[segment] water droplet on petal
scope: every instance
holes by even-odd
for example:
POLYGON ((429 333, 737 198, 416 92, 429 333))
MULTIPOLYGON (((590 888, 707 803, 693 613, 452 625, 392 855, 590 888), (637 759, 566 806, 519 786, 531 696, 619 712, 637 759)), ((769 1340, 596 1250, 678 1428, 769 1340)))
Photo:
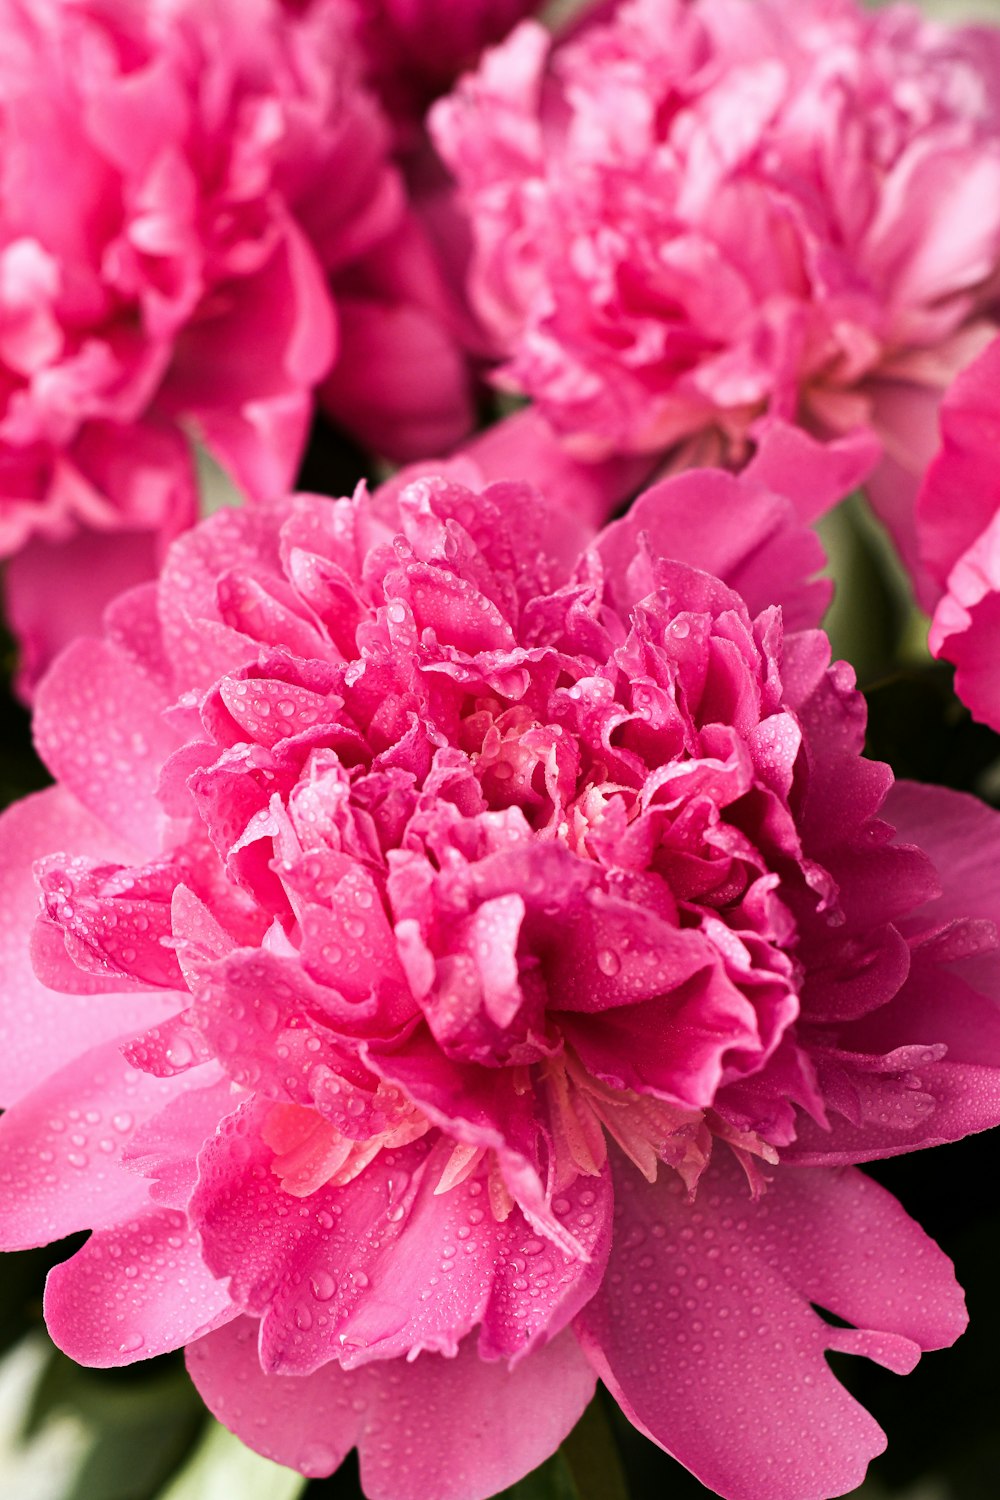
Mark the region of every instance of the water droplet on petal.
POLYGON ((325 1271, 319 1271, 311 1278, 311 1287, 313 1294, 317 1301, 324 1302, 329 1301, 335 1293, 337 1284, 332 1275, 325 1271))

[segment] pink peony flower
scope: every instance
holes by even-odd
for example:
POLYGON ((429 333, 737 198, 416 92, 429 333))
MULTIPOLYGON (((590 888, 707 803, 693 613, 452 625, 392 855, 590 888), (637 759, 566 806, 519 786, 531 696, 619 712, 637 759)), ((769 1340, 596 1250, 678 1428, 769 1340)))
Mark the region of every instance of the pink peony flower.
POLYGON ((765 411, 827 437, 866 426, 885 448, 873 495, 886 521, 905 527, 918 477, 932 453, 934 407, 952 375, 981 348, 995 326, 1000 255, 1000 37, 993 28, 944 30, 903 5, 872 13, 841 0, 624 0, 556 42, 536 23, 524 23, 431 113, 432 132, 456 182, 473 240, 469 292, 500 359, 497 384, 530 397, 577 455, 660 451, 710 433, 720 462, 741 461, 754 423, 765 411))
POLYGON ((914 526, 928 584, 923 600, 934 612, 930 635, 932 652, 956 664, 956 690, 978 719, 1000 731, 1000 654, 997 649, 1000 629, 1000 480, 996 471, 1000 446, 1000 340, 996 342, 956 380, 941 407, 942 450, 930 466, 915 509, 914 526))
POLYGON ((855 1487, 883 1436, 826 1365, 828 1348, 868 1355, 899 1371, 958 1335, 966 1318, 949 1263, 893 1199, 852 1164, 955 1138, 1000 1121, 996 815, 969 797, 892 783, 887 767, 863 760, 864 702, 812 623, 825 603, 818 542, 762 476, 780 474, 791 450, 782 440, 742 477, 703 471, 666 480, 596 538, 520 482, 482 483, 470 461, 337 502, 309 495, 214 517, 175 542, 158 583, 125 593, 107 612, 104 636, 70 646, 38 691, 37 740, 58 785, 8 811, 0 825, 0 905, 6 998, 0 1022, 0 1224, 7 1249, 93 1229, 87 1244, 48 1278, 45 1313, 56 1343, 85 1364, 120 1365, 187 1343, 191 1371, 211 1410, 255 1448, 310 1475, 328 1474, 355 1444, 371 1500, 478 1500, 508 1485, 552 1451, 582 1412, 599 1373, 633 1421, 730 1500, 814 1500, 855 1487))
MULTIPOLYGON (((16 614, 37 613, 36 579, 58 571, 69 585, 45 632, 66 640, 77 620, 104 605, 89 567, 98 535, 123 534, 123 545, 102 569, 110 581, 150 576, 168 541, 194 519, 196 501, 187 434, 196 434, 254 498, 286 492, 301 454, 316 387, 338 352, 357 361, 358 277, 391 237, 413 242, 401 179, 389 160, 392 132, 367 88, 349 0, 317 0, 299 15, 269 0, 0 0, 5 55, 0 64, 0 164, 4 186, 0 238, 0 555, 20 554, 11 582, 16 614), (345 328, 336 327, 342 289, 345 328)), ((434 324, 425 270, 420 284, 399 251, 391 268, 379 261, 378 296, 419 324, 407 341, 417 359, 422 338, 435 351, 445 337, 434 324)), ((468 420, 468 399, 453 352, 437 402, 448 410, 425 432, 400 395, 391 405, 409 425, 399 456, 433 449, 443 428, 459 436, 468 420)), ((421 404, 433 401, 436 376, 425 368, 421 404)), ((27 642, 44 667, 50 641, 27 642)), ((367 400, 379 401, 363 368, 367 400)))

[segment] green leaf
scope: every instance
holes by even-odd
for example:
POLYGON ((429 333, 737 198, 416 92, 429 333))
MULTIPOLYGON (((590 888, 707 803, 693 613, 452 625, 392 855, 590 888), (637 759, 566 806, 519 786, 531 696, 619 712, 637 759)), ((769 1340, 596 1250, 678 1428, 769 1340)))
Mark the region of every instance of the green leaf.
POLYGON ((220 466, 209 452, 199 444, 195 444, 194 449, 199 497, 199 510, 201 518, 212 515, 219 510, 229 508, 239 508, 246 503, 246 497, 228 473, 220 466))
POLYGON ((47 1422, 42 1431, 26 1439, 25 1428, 34 1393, 50 1356, 50 1345, 43 1335, 36 1333, 23 1339, 0 1358, 0 1495, 17 1497, 31 1496, 33 1500, 62 1500, 72 1485, 91 1444, 92 1436, 84 1423, 68 1412, 47 1422))
POLYGON ((307 1481, 303 1476, 257 1455, 214 1420, 209 1425, 199 1445, 183 1468, 161 1494, 157 1500, 294 1500, 304 1491, 307 1481))
POLYGON ((581 1500, 629 1500, 628 1489, 615 1436, 607 1417, 601 1387, 560 1450, 567 1460, 581 1500))
POLYGON ((817 528, 829 558, 828 574, 833 578, 836 592, 822 624, 831 641, 833 658, 850 661, 862 686, 892 671, 897 661, 901 639, 909 627, 913 609, 910 587, 887 539, 860 495, 853 495, 821 519, 817 528))
POLYGON ((91 1439, 74 1481, 65 1492, 62 1500, 153 1500, 187 1455, 204 1422, 204 1409, 179 1360, 170 1358, 128 1371, 105 1372, 82 1369, 54 1349, 36 1388, 26 1427, 27 1437, 40 1436, 51 1421, 70 1415, 80 1421, 91 1439))

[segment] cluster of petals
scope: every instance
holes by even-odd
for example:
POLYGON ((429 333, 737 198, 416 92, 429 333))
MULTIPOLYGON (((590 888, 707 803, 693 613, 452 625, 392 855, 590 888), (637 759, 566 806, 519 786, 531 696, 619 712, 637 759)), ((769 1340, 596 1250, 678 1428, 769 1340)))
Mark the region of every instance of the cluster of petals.
POLYGON ((707 437, 720 459, 741 461, 752 424, 766 411, 824 436, 866 427, 880 438, 886 457, 875 482, 876 500, 889 523, 910 517, 917 476, 933 451, 933 409, 948 381, 985 343, 993 326, 1000 255, 1000 38, 992 28, 946 29, 903 5, 873 11, 844 0, 624 0, 573 26, 561 41, 527 20, 431 113, 434 138, 455 179, 473 243, 469 276, 470 298, 495 345, 498 384, 531 398, 576 454, 655 451, 707 437))
POLYGON ((929 642, 934 653, 956 664, 956 691, 978 719, 1000 731, 1000 478, 996 469, 1000 448, 1000 343, 995 342, 959 376, 941 405, 941 448, 929 468, 917 500, 912 524, 920 567, 915 579, 923 603, 934 612, 929 642))
POLYGON ((339 356, 362 366, 358 390, 342 415, 364 426, 376 381, 364 368, 374 320, 381 351, 420 346, 428 356, 410 428, 431 412, 426 451, 460 434, 469 415, 458 360, 440 326, 440 302, 391 152, 392 129, 364 79, 365 65, 349 0, 318 0, 298 10, 278 0, 2 0, 0 283, 0 556, 21 552, 9 579, 10 613, 24 648, 24 683, 29 687, 59 638, 74 634, 124 582, 151 574, 169 539, 193 520, 197 502, 189 438, 196 434, 252 497, 286 492, 301 454, 317 385, 339 356))
MULTIPOLYGON (((355 1444, 371 1500, 481 1500, 510 1484, 558 1446, 602 1378, 634 1422, 729 1500, 814 1500, 854 1488, 883 1434, 827 1367, 828 1349, 867 1355, 900 1372, 962 1331, 965 1311, 949 1262, 893 1199, 852 1164, 952 1139, 1000 1121, 1000 1015, 997 1011, 997 815, 960 794, 893 783, 888 767, 862 759, 864 702, 814 623, 826 599, 819 546, 777 485, 780 442, 739 477, 707 470, 665 480, 594 538, 523 482, 483 483, 468 459, 338 501, 307 495, 213 517, 174 542, 159 581, 127 592, 107 610, 104 635, 71 645, 38 690, 36 740, 57 785, 9 810, 0 826, 0 941, 6 981, 0 1032, 0 1233, 6 1249, 94 1231, 48 1279, 45 1314, 56 1343, 83 1363, 118 1366, 186 1343, 192 1375, 212 1410, 253 1447, 310 1475, 328 1474, 355 1444)), ((793 433, 799 471, 819 461, 793 433)))

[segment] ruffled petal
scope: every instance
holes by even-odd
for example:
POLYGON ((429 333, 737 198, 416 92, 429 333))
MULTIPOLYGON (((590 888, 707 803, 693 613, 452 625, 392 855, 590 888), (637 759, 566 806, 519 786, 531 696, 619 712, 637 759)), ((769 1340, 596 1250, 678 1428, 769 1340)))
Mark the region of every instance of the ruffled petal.
MULTIPOLYGON (((321 1170, 315 1189, 303 1198, 290 1196, 274 1169, 274 1155, 257 1134, 266 1111, 259 1109, 234 1116, 201 1156, 201 1181, 191 1205, 213 1273, 231 1278, 232 1294, 248 1312, 261 1314, 260 1357, 269 1373, 309 1374, 334 1357, 347 1367, 428 1350, 453 1355, 469 1331, 483 1321, 482 1345, 488 1356, 519 1357, 563 1328, 590 1296, 600 1278, 609 1244, 610 1204, 606 1179, 582 1183, 559 1201, 559 1219, 581 1247, 575 1256, 541 1239, 516 1208, 503 1222, 494 1218, 482 1170, 439 1192, 454 1146, 445 1140, 428 1150, 426 1140, 380 1152, 357 1176, 339 1186, 325 1186, 321 1170)), ((336 1173, 340 1158, 331 1159, 330 1173, 336 1173)))
POLYGON ((192 421, 221 464, 230 471, 240 488, 256 499, 270 499, 284 492, 291 483, 304 446, 312 407, 311 389, 327 371, 335 351, 335 325, 330 293, 312 247, 293 223, 287 222, 276 250, 257 274, 233 283, 227 293, 224 316, 204 319, 189 330, 159 401, 192 421))
POLYGON ((1000 403, 996 400, 1000 382, 1000 339, 996 340, 958 376, 940 404, 941 449, 927 472, 915 508, 921 558, 940 592, 956 562, 989 524, 1000 505, 1000 490, 994 457, 1000 449, 1000 403))
POLYGON ((932 653, 953 663, 956 667, 955 690, 976 719, 1000 731, 1000 667, 996 645, 1000 632, 1000 511, 999 507, 988 525, 965 554, 959 558, 947 579, 947 591, 937 606, 928 638, 932 653))

